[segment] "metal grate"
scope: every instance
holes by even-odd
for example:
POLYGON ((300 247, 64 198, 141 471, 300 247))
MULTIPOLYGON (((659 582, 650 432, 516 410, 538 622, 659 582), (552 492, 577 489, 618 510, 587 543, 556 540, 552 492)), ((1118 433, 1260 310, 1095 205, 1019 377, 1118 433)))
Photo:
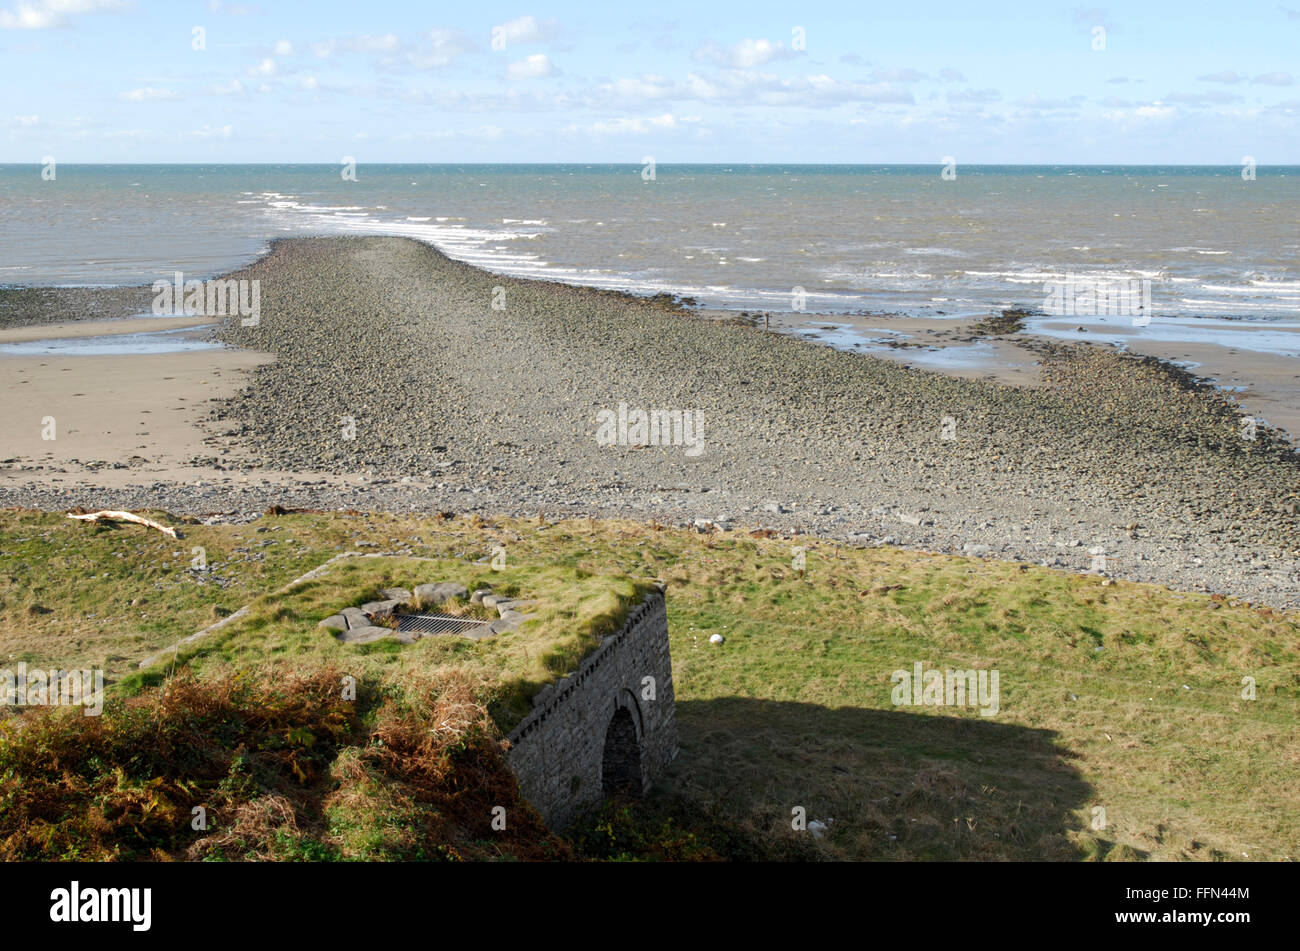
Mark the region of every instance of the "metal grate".
POLYGON ((417 633, 425 635, 464 634, 488 626, 490 621, 479 620, 440 614, 408 614, 394 616, 398 624, 398 631, 417 633))

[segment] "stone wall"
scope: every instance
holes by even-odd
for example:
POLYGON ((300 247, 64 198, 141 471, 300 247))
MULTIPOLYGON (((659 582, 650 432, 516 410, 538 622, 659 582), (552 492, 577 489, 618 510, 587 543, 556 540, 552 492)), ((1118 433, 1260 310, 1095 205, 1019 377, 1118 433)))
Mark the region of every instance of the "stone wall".
POLYGON ((615 788, 630 788, 634 794, 644 794, 677 752, 673 688, 664 592, 652 590, 641 604, 632 609, 620 631, 603 639, 599 647, 583 660, 578 670, 543 689, 533 700, 533 710, 511 733, 507 761, 519 779, 521 790, 553 829, 564 828, 615 788))

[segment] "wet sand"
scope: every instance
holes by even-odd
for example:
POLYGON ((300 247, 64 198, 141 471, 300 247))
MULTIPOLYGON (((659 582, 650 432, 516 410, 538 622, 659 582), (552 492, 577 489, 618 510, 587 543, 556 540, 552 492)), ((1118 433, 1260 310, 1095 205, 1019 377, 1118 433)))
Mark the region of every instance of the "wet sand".
POLYGON ((0 456, 21 460, 25 470, 3 469, 4 477, 32 476, 34 466, 77 471, 88 465, 153 473, 171 478, 182 477, 193 459, 211 457, 214 451, 203 442, 208 433, 201 424, 213 399, 229 397, 247 384, 247 371, 269 359, 265 354, 229 349, 177 353, 112 356, 25 357, 0 355, 0 390, 7 411, 0 418, 0 456), (50 433, 46 419, 53 417, 53 439, 42 438, 50 433))
POLYGON ((44 340, 76 340, 96 337, 168 331, 212 325, 216 319, 209 317, 183 316, 179 317, 142 317, 112 320, 94 320, 14 327, 0 329, 0 345, 34 342, 44 340))

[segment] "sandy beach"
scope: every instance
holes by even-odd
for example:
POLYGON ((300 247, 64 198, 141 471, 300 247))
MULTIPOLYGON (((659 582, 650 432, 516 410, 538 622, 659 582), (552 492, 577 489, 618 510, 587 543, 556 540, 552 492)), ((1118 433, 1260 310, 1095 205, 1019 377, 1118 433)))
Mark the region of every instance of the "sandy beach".
MULTIPOLYGON (((322 238, 279 241, 268 256, 232 276, 262 281, 263 319, 258 328, 227 321, 212 333, 232 349, 138 356, 0 357, 6 401, 16 408, 4 423, 0 504, 37 507, 151 507, 221 519, 247 519, 272 505, 300 508, 624 515, 709 529, 763 526, 824 534, 854 545, 890 544, 1092 570, 1101 551, 1109 573, 1190 590, 1223 591, 1278 605, 1300 604, 1300 467, 1290 441, 1264 425, 1250 441, 1242 437, 1236 397, 1166 363, 1104 346, 1063 342, 1032 334, 975 336, 972 326, 862 317, 862 333, 881 327, 927 346, 978 347, 989 363, 950 361, 941 374, 917 358, 931 351, 906 345, 866 356, 796 338, 791 325, 763 329, 620 293, 500 277, 454 261, 416 240, 384 238, 322 238), (599 415, 640 410, 696 414, 700 447, 598 439, 599 415), (41 438, 40 420, 52 414, 59 425, 57 448, 41 438), (505 309, 492 308, 495 288, 504 288, 505 309)), ((11 329, 9 340, 52 339, 50 328, 11 329)), ((810 317, 814 328, 848 322, 810 317)))
POLYGON ((209 400, 231 396, 245 381, 248 370, 266 361, 264 355, 230 350, 128 356, 0 357, 7 411, 0 423, 0 444, 10 465, 49 473, 51 483, 64 480, 54 473, 102 469, 155 473, 168 478, 183 478, 196 460, 210 456, 201 424, 209 400), (53 439, 44 421, 53 418, 53 439))

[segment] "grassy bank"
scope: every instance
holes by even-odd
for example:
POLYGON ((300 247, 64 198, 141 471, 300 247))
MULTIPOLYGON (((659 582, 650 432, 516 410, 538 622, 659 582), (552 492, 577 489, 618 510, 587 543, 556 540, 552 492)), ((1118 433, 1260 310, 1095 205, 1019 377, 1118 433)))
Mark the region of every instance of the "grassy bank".
MULTIPOLYGON (((100 719, 76 718, 77 746, 59 734, 74 729, 66 718, 7 734, 0 750, 9 817, 20 801, 29 825, 5 827, 11 854, 32 854, 64 801, 32 792, 49 779, 50 750, 80 778, 84 802, 105 802, 111 790, 189 783, 208 797, 224 787, 217 833, 143 837, 130 848, 191 857, 446 857, 442 844, 464 857, 810 857, 902 859, 1282 859, 1300 853, 1300 794, 1292 781, 1300 756, 1300 618, 1241 603, 1022 565, 877 549, 847 550, 807 537, 705 535, 631 522, 441 519, 336 513, 273 515, 246 525, 183 525, 180 543, 140 528, 80 525, 55 514, 12 512, 0 516, 0 652, 7 666, 105 666, 119 696, 100 719), (496 775, 494 744, 512 689, 564 671, 648 578, 666 579, 682 752, 652 801, 611 811, 561 840, 535 828, 507 845, 479 827, 482 799, 459 813, 435 796, 460 788, 454 750, 468 756, 465 775, 496 775), (409 647, 339 646, 313 626, 359 586, 443 580, 489 581, 581 609, 479 647, 461 639, 427 639, 409 647), (204 774, 162 770, 155 760, 120 762, 128 746, 103 745, 174 730, 191 746, 223 730, 278 764, 253 785, 237 785, 219 756, 204 774), (928 667, 997 670, 1001 694, 995 717, 973 707, 895 706, 891 674, 919 663, 928 667), (433 748, 412 741, 381 762, 370 752, 390 728, 436 722, 438 704, 456 701, 465 739, 433 748), (349 548, 439 562, 389 562, 374 576, 334 574, 282 596, 257 600, 349 548), (139 661, 252 601, 250 615, 160 669, 133 676, 139 661), (343 669, 358 670, 365 700, 340 722, 314 687, 343 669), (215 691, 210 721, 185 719, 168 690, 215 691), (829 827, 822 839, 790 829, 795 807, 829 827), (507 549, 505 573, 478 562, 497 546, 507 549), (806 547, 804 571, 795 570, 793 546, 806 547), (206 569, 192 567, 195 547, 204 549, 206 569), (249 828, 245 842, 214 837, 249 828), (273 714, 287 704, 298 720, 273 714), (280 679, 249 676, 275 668, 280 679)), ((72 836, 59 854, 102 855, 113 836, 72 836)), ((173 824, 188 816, 190 798, 166 793, 173 824)))

